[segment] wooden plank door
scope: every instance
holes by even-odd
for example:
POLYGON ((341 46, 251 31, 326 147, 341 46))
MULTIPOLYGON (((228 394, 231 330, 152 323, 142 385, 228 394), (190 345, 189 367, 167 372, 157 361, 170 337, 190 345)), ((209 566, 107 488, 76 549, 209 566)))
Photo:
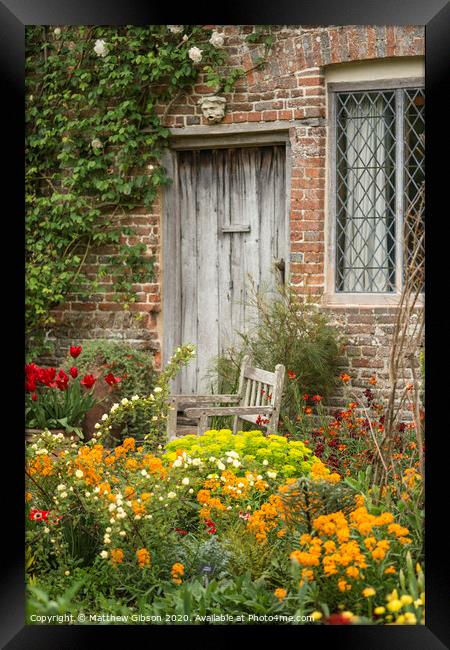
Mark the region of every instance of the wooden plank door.
POLYGON ((163 299, 165 355, 166 359, 176 346, 187 342, 197 345, 197 356, 187 369, 183 370, 173 388, 175 392, 194 394, 212 392, 207 375, 212 359, 236 340, 236 331, 246 330, 254 325, 256 315, 248 304, 251 278, 256 287, 273 288, 277 277, 273 270, 275 261, 281 258, 287 263, 288 239, 286 205, 285 146, 271 146, 176 151, 173 172, 174 181, 165 210, 163 299))

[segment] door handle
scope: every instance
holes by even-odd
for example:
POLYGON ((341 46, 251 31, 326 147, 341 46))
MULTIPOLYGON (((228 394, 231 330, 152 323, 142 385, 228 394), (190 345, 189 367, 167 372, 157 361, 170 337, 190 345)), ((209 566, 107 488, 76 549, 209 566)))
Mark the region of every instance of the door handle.
POLYGON ((280 273, 281 283, 283 285, 285 285, 285 277, 286 267, 284 258, 279 258, 281 259, 275 259, 275 266, 280 273))

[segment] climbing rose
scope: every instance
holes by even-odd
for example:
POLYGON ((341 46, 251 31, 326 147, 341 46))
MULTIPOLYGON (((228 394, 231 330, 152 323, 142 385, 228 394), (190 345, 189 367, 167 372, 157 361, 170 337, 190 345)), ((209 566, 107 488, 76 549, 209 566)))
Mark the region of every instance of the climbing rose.
POLYGON ((106 42, 102 39, 98 39, 95 43, 94 50, 97 55, 101 57, 103 57, 107 56, 108 52, 108 50, 106 46, 106 42))
POLYGON ((196 47, 193 47, 189 49, 188 54, 189 58, 195 63, 199 63, 202 59, 202 50, 196 47))
POLYGON ((224 38, 223 34, 218 33, 220 32, 213 31, 213 32, 209 40, 210 43, 215 47, 222 47, 224 43, 224 38))

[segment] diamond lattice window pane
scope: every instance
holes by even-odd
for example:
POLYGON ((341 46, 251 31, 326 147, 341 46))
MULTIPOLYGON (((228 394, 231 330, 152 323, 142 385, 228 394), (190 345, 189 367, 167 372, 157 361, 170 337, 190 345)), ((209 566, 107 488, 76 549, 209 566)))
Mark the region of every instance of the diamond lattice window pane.
POLYGON ((404 185, 403 202, 405 246, 404 273, 413 274, 419 289, 423 290, 424 272, 424 238, 425 234, 424 199, 425 175, 425 95, 423 89, 409 89, 403 91, 404 113, 404 185))
POLYGON ((337 258, 336 273, 336 290, 342 292, 392 292, 395 286, 395 160, 396 152, 395 129, 395 91, 342 93, 337 94, 336 167, 337 212, 336 243, 337 258))

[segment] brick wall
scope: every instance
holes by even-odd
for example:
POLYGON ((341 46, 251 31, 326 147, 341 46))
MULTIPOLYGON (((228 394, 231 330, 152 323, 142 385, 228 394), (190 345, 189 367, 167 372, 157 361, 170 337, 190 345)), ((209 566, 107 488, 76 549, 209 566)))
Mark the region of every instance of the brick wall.
MULTIPOLYGON (((419 26, 341 26, 319 27, 281 26, 274 29, 275 44, 268 63, 260 70, 251 70, 262 51, 245 43, 245 35, 253 30, 251 26, 218 26, 218 30, 226 34, 226 46, 232 65, 241 66, 250 72, 239 82, 234 92, 224 95, 227 100, 226 114, 222 124, 293 122, 289 131, 292 153, 290 211, 291 281, 301 296, 310 296, 319 302, 324 291, 325 235, 325 194, 326 106, 324 66, 331 64, 398 57, 424 55, 424 29, 419 26)), ((147 255, 157 255, 156 278, 153 283, 137 285, 138 299, 126 313, 108 291, 110 280, 105 278, 102 291, 84 302, 73 296, 56 313, 59 327, 55 330, 59 348, 66 348, 70 342, 102 337, 128 341, 140 348, 153 350, 159 364, 161 339, 161 289, 159 279, 160 244, 159 240, 161 213, 158 202, 150 215, 143 210, 130 215, 130 223, 135 226, 138 239, 147 244, 147 255)), ((357 386, 375 372, 382 378, 387 376, 387 351, 393 326, 394 310, 387 308, 333 308, 325 307, 349 339, 346 356, 342 361, 343 368, 349 370, 357 386)), ((166 126, 176 128, 207 125, 198 105, 199 97, 212 92, 201 77, 192 91, 173 103, 166 117, 166 126)), ((112 252, 103 249, 86 260, 90 271, 102 264, 102 256, 112 252)), ((167 108, 162 105, 158 109, 162 115, 167 108)), ((340 403, 338 394, 333 402, 340 403)))

